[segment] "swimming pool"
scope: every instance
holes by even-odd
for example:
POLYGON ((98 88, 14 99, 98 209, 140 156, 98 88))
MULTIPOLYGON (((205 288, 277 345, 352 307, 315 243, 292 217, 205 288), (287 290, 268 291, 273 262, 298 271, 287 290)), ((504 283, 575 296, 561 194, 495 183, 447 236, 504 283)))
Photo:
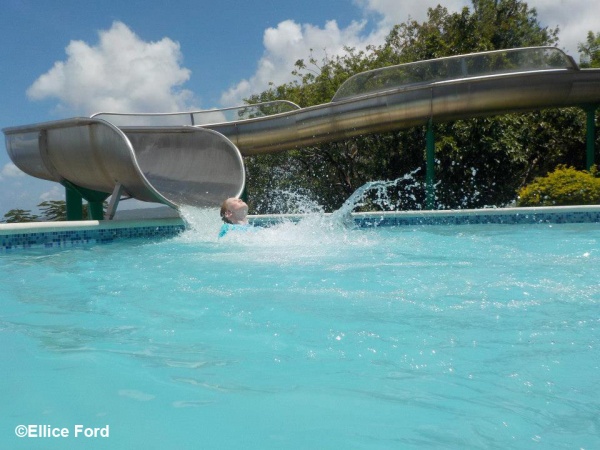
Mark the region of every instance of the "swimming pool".
POLYGON ((600 224, 413 226, 349 230, 317 214, 296 223, 285 223, 253 233, 216 238, 217 222, 207 216, 198 218, 198 225, 173 238, 153 241, 141 240, 65 249, 32 249, 0 255, 2 367, 2 428, 0 443, 2 448, 298 448, 350 448, 373 449, 406 448, 598 448, 600 444, 600 274, 600 224), (16 426, 34 424, 67 429, 67 437, 17 438, 16 426), (76 427, 109 431, 109 437, 74 436, 76 427))

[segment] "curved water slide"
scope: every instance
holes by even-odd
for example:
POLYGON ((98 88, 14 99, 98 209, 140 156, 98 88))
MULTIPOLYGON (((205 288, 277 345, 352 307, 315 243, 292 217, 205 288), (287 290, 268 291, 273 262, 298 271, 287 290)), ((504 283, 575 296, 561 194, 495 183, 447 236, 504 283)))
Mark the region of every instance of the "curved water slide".
POLYGON ((28 174, 43 179, 59 182, 89 201, 96 203, 103 201, 112 194, 109 216, 113 216, 118 202, 123 196, 149 202, 161 203, 176 208, 181 205, 192 205, 203 206, 220 204, 224 198, 242 195, 245 181, 244 165, 240 152, 231 141, 218 132, 202 128, 186 127, 173 127, 165 129, 147 130, 143 133, 130 132, 126 134, 116 126, 102 119, 90 118, 75 118, 58 121, 5 129, 7 150, 14 164, 28 174))
POLYGON ((113 194, 113 198, 132 197, 146 201, 163 203, 176 208, 180 205, 206 206, 219 204, 226 197, 240 195, 244 185, 244 168, 241 156, 275 152, 367 134, 389 131, 436 122, 555 107, 600 105, 600 70, 581 70, 573 60, 557 48, 540 47, 480 53, 419 62, 361 73, 350 78, 340 88, 330 103, 302 109, 288 102, 254 105, 224 110, 166 114, 128 114, 102 113, 88 117, 5 129, 8 151, 15 164, 28 174, 94 192, 113 194))

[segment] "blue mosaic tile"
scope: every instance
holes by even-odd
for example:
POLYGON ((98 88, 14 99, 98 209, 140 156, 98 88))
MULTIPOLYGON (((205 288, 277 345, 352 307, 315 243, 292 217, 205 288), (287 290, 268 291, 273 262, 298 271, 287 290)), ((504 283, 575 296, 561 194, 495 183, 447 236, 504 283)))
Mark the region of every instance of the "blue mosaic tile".
MULTIPOLYGON (((495 224, 590 223, 600 223, 600 209, 577 211, 562 211, 558 209, 554 211, 548 211, 516 213, 514 212, 489 214, 457 211, 456 214, 387 214, 363 216, 358 215, 354 216, 356 226, 363 228, 380 227, 443 225, 495 224)), ((87 228, 78 230, 48 231, 8 234, 0 236, 0 251, 9 251, 27 248, 44 248, 69 247, 78 245, 107 244, 123 239, 146 238, 152 239, 174 237, 185 229, 184 224, 170 225, 136 226, 121 228, 87 228)), ((255 216, 251 222, 265 226, 272 226, 284 220, 298 221, 302 216, 270 217, 255 216)))
POLYGON ((596 223, 600 222, 600 211, 582 211, 580 212, 545 212, 521 214, 483 214, 461 213, 459 212, 455 215, 400 215, 394 216, 382 215, 378 218, 373 216, 367 217, 355 216, 355 224, 359 227, 363 228, 372 227, 401 226, 434 225, 457 225, 480 224, 518 224, 563 223, 596 223))
POLYGON ((184 225, 167 225, 165 226, 139 227, 126 228, 71 230, 46 232, 20 233, 2 236, 0 251, 39 247, 44 248, 69 247, 80 245, 99 244, 108 244, 120 239, 143 238, 152 238, 152 239, 175 236, 184 230, 184 225))

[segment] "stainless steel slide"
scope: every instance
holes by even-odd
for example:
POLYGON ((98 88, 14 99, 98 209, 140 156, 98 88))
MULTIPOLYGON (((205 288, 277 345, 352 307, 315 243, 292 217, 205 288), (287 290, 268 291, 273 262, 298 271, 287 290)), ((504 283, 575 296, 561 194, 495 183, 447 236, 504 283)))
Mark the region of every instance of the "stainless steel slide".
MULTIPOLYGON (((150 130, 147 125, 167 120, 172 124, 200 126, 218 131, 230 139, 244 155, 274 152, 362 135, 401 129, 426 124, 430 119, 437 123, 459 119, 557 107, 595 105, 600 103, 600 69, 581 70, 571 58, 556 47, 533 47, 480 53, 443 58, 384 68, 355 75, 342 85, 330 103, 261 116, 262 105, 256 105, 257 111, 251 112, 252 105, 239 108, 243 120, 229 119, 218 120, 218 111, 158 115, 154 114, 117 114, 103 113, 96 116, 112 122, 127 132, 150 130)), ((270 103, 264 108, 273 109, 270 103)))
POLYGON ((126 134, 111 123, 95 118, 75 118, 66 120, 5 129, 8 154, 18 168, 33 176, 51 181, 64 182, 89 190, 132 197, 143 201, 163 203, 172 207, 183 205, 213 206, 221 203, 224 198, 241 195, 244 187, 245 177, 243 161, 238 149, 226 138, 215 131, 200 128, 186 127, 147 130, 142 134, 133 132, 126 134))
POLYGON ((240 194, 244 185, 244 169, 240 154, 249 155, 274 152, 362 135, 399 129, 435 122, 554 107, 600 105, 600 70, 581 70, 570 57, 554 47, 535 47, 482 53, 425 61, 366 72, 353 76, 342 85, 330 103, 302 109, 284 101, 284 112, 278 109, 280 102, 222 110, 168 114, 126 114, 100 113, 89 119, 76 119, 5 129, 8 152, 17 166, 30 175, 56 181, 66 180, 78 186, 110 194, 121 186, 127 195, 146 201, 165 203, 174 207, 185 204, 202 206, 219 204, 226 197, 240 194), (226 113, 232 113, 234 119, 227 119, 226 113))

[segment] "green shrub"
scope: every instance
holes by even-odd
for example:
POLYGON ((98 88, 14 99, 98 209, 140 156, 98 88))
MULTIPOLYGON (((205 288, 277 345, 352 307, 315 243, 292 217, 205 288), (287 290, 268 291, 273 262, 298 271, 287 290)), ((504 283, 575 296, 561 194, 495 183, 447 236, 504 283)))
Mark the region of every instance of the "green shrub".
POLYGON ((589 171, 579 171, 572 167, 568 167, 560 164, 553 172, 544 177, 536 178, 533 182, 519 190, 518 195, 518 206, 551 206, 574 205, 587 205, 600 203, 600 180, 597 168, 595 166, 589 171))

